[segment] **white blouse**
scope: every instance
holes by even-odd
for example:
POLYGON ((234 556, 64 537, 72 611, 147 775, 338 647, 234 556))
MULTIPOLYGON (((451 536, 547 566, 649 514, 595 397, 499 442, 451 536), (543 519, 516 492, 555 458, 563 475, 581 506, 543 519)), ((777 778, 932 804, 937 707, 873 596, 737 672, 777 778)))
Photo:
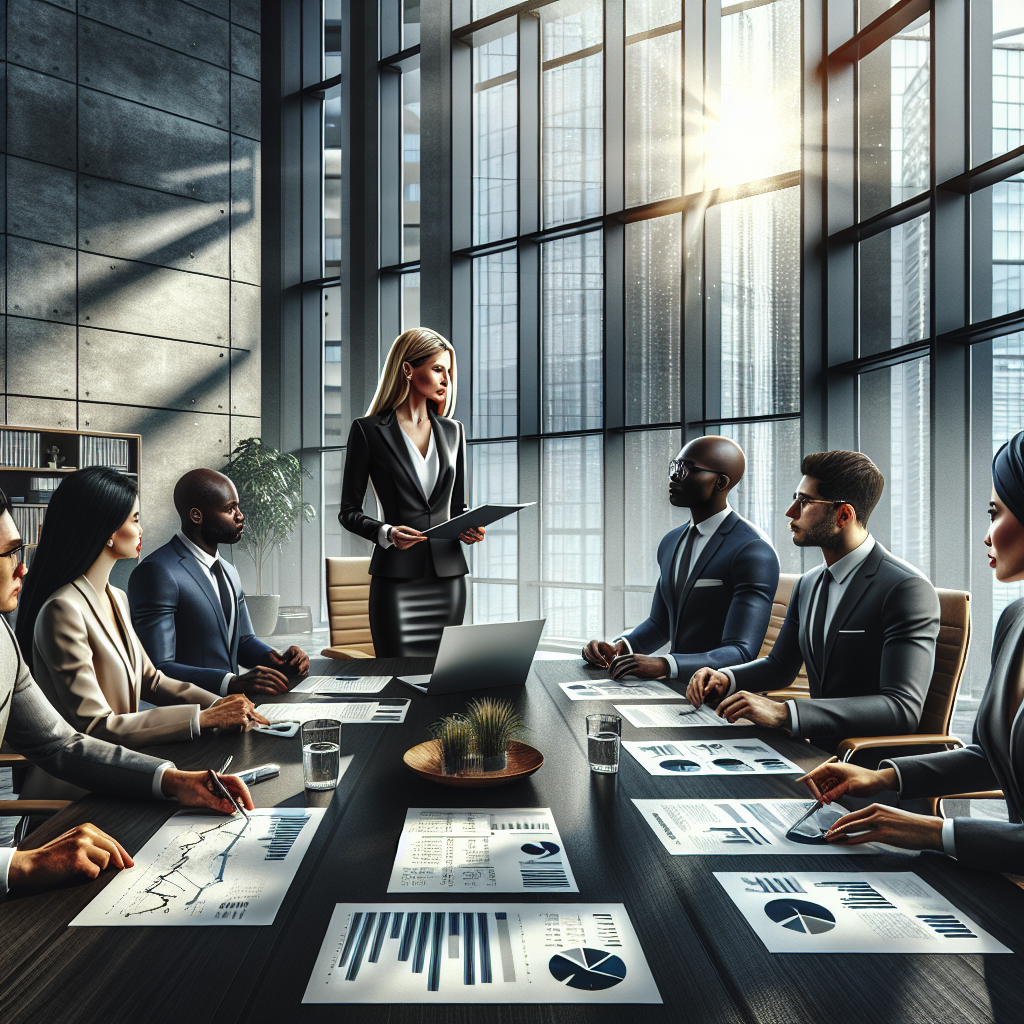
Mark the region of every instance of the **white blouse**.
MULTIPOLYGON (((439 476, 439 459, 433 430, 430 431, 427 451, 425 457, 419 450, 412 438, 402 429, 402 433, 417 479, 425 498, 429 499, 439 476)), ((385 548, 392 546, 386 535, 392 524, 384 523, 378 532, 378 543, 385 548)), ((378 499, 379 516, 383 517, 378 499)))

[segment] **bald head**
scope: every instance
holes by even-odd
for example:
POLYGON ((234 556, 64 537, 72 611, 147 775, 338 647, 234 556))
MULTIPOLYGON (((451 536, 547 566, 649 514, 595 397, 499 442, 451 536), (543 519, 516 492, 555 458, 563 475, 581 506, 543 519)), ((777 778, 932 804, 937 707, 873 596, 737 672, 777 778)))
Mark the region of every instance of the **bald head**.
POLYGON ((715 435, 706 435, 689 442, 682 450, 680 457, 728 478, 728 486, 723 489, 728 492, 739 483, 745 473, 745 457, 741 448, 731 438, 715 435))
POLYGON ((214 555, 220 543, 232 544, 240 540, 243 530, 244 517, 239 507, 237 491, 232 481, 223 474, 207 468, 200 468, 185 474, 175 485, 173 498, 184 535, 208 552, 214 555))

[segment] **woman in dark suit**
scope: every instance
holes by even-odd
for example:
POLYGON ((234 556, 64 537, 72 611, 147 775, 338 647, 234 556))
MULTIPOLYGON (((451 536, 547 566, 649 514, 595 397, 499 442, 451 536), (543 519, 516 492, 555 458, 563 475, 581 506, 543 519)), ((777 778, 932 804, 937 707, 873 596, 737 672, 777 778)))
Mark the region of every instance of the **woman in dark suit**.
MULTIPOLYGON (((886 790, 897 790, 901 797, 912 798, 1001 789, 1007 802, 1008 822, 967 818, 941 819, 876 804, 840 817, 826 837, 832 842, 856 843, 877 841, 904 848, 941 850, 967 867, 1024 874, 1024 609, 1024 599, 1019 599, 1002 611, 994 638, 989 682, 977 714, 973 744, 964 748, 884 761, 875 772, 846 763, 825 763, 802 779, 817 797, 827 803, 844 795, 867 796, 886 790)), ((993 487, 989 509, 991 524, 984 541, 991 566, 1000 582, 1024 581, 1024 434, 1022 430, 998 451, 993 461, 993 487)))
POLYGON ((375 654, 379 657, 435 656, 444 626, 461 624, 465 612, 467 563, 459 541, 470 545, 483 539, 483 528, 463 532, 458 540, 428 538, 422 532, 466 511, 465 430, 453 417, 456 395, 456 357, 451 344, 436 332, 418 326, 405 332, 394 341, 367 415, 352 422, 347 448, 339 520, 345 528, 375 544, 370 566, 369 618, 375 654), (377 499, 379 519, 365 514, 362 506, 369 481, 377 499))

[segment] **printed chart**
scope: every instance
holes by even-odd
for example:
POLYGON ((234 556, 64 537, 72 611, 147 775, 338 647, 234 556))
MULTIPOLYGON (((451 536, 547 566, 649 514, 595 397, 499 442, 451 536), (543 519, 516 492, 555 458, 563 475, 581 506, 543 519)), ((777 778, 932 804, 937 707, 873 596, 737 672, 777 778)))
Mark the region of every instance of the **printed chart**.
POLYGON ((835 820, 848 812, 838 802, 822 808, 795 831, 794 827, 813 805, 810 801, 795 799, 678 799, 672 800, 632 799, 636 806, 670 854, 679 855, 813 854, 817 855, 888 854, 915 856, 914 852, 874 843, 866 843, 853 846, 826 843, 822 836, 835 820))
POLYGON ((361 677, 322 675, 310 675, 290 691, 294 693, 353 694, 372 694, 380 692, 390 681, 393 677, 389 676, 365 676, 361 677))
POLYGON ((318 719, 331 719, 354 724, 398 724, 403 723, 410 703, 408 698, 383 698, 378 700, 342 696, 301 703, 260 704, 256 710, 272 723, 288 721, 305 722, 318 719))
POLYGON ((762 742, 751 740, 726 740, 722 742, 634 741, 622 741, 622 746, 652 775, 670 776, 677 775, 780 774, 789 773, 804 774, 802 769, 762 742))
POLYGON ((404 824, 388 889, 388 893, 431 892, 579 892, 550 808, 474 809, 444 809, 410 808, 404 824))
POLYGON ((71 926, 146 926, 271 925, 325 811, 321 808, 261 808, 249 812, 249 822, 239 814, 227 817, 181 811, 170 818, 134 857, 135 867, 117 873, 89 905, 71 922, 71 926))
POLYGON ((714 710, 705 705, 695 708, 688 703, 644 705, 637 706, 627 705, 614 705, 615 711, 637 728, 721 727, 732 724, 726 719, 719 717, 714 710))
POLYGON ((658 682, 628 683, 624 684, 613 680, 559 682, 560 687, 571 700, 578 701, 586 700, 639 699, 653 699, 678 698, 679 694, 664 684, 658 682))
POLYGON ((337 904, 302 1001, 306 1003, 579 1003, 583 1004, 658 1003, 662 1001, 630 921, 622 904, 447 904, 442 906, 389 904, 337 904))
POLYGON ((890 953, 1011 953, 913 872, 804 872, 774 876, 735 872, 713 872, 769 952, 890 953))

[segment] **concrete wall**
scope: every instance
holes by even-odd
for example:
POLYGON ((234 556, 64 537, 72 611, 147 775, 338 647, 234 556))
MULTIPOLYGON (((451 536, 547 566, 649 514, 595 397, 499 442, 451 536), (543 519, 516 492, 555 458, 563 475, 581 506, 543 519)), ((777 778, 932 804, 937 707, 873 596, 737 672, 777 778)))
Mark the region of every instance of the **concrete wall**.
MULTIPOLYGON (((6 264, 0 334, 0 417, 9 424, 141 433, 144 552, 164 543, 176 528, 170 492, 180 474, 199 465, 221 468, 234 442, 260 432, 260 0, 0 0, 5 15, 6 132, 1 204, 6 264)), ((252 579, 238 551, 244 580, 252 579)))

